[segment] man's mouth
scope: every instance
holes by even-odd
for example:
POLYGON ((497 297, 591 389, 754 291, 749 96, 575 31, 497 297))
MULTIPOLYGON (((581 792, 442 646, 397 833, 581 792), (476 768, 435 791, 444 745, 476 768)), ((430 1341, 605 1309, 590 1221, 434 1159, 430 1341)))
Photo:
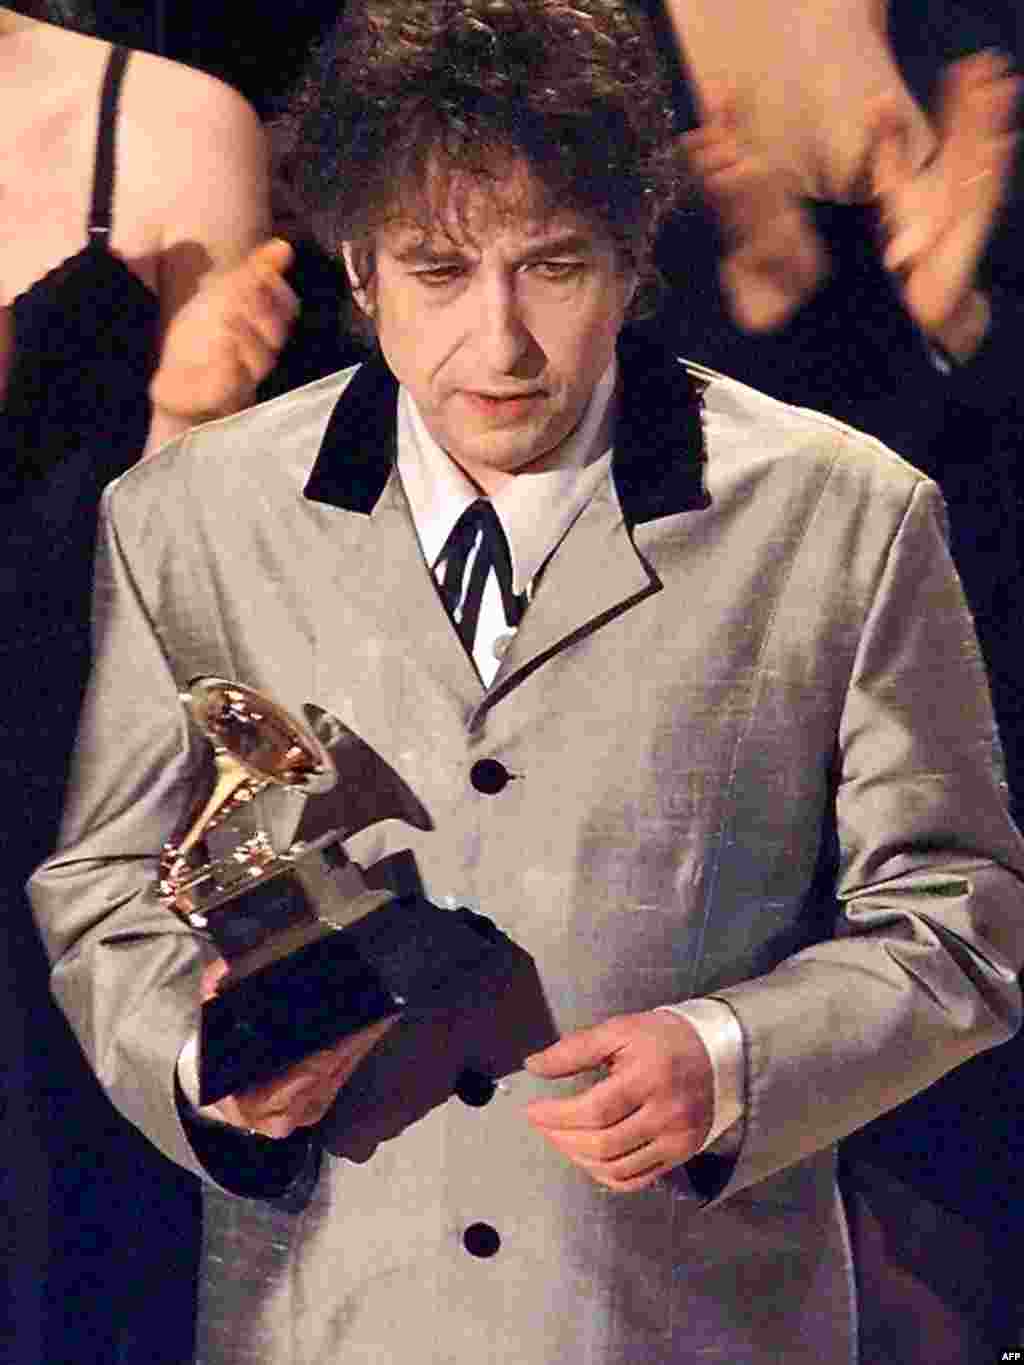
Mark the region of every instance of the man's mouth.
POLYGON ((515 415, 526 410, 543 396, 544 390, 505 392, 464 390, 463 395, 473 406, 482 411, 497 414, 515 415))

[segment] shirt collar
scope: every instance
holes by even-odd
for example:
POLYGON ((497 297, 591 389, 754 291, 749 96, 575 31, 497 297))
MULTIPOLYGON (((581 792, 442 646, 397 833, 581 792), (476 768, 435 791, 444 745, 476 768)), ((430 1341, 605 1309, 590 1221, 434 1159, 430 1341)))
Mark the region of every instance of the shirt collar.
MULTIPOLYGON (((510 481, 490 500, 509 542, 515 593, 523 592, 608 473, 610 466, 617 372, 614 356, 597 384, 580 425, 547 461, 510 481)), ((480 495, 468 478, 431 436, 411 394, 403 387, 398 394, 397 467, 424 557, 433 569, 460 514, 480 495)))

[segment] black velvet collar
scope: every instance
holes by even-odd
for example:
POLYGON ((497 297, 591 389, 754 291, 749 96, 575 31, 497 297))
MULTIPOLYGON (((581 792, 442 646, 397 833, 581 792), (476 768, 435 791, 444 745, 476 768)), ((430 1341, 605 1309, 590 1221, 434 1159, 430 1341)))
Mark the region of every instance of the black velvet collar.
MULTIPOLYGON (((623 395, 612 465, 613 476, 628 525, 708 505, 702 478, 706 456, 701 419, 702 383, 689 374, 670 351, 628 332, 621 335, 617 346, 623 395)), ((334 408, 316 462, 304 490, 308 498, 368 515, 380 496, 396 457, 397 382, 378 352, 360 367, 334 408)))

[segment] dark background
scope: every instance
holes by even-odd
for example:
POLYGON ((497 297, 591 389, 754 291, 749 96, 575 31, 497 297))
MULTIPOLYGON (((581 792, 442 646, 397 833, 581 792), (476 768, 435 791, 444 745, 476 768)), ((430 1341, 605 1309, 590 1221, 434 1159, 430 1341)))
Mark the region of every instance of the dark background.
POLYGON ((293 0, 286 6, 258 6, 238 0, 204 3, 200 0, 166 0, 162 3, 130 4, 123 0, 93 0, 94 30, 101 36, 135 47, 145 48, 201 68, 228 81, 244 93, 263 115, 299 73, 312 43, 344 6, 319 0, 293 0))

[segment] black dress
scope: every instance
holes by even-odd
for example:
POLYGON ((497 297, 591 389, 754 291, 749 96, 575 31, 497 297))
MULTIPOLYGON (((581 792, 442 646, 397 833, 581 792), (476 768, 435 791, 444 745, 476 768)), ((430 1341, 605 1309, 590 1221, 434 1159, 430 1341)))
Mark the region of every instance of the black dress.
POLYGON ((0 785, 0 886, 3 908, 0 948, 1 1120, 5 1159, 0 1176, 0 1231, 5 1282, 0 1288, 0 1360, 6 1365, 183 1362, 191 1358, 191 1290, 197 1246, 197 1196, 193 1181, 157 1154, 108 1104, 49 994, 47 965, 30 919, 23 883, 55 842, 70 752, 88 670, 91 569, 98 502, 103 486, 140 457, 149 421, 147 390, 154 360, 160 306, 152 291, 108 248, 115 175, 116 109, 127 51, 112 50, 102 93, 87 245, 14 300, 15 349, 0 426, 0 510, 5 528, 0 543, 0 785), (161 1330, 150 1334, 157 1313, 161 1330))

